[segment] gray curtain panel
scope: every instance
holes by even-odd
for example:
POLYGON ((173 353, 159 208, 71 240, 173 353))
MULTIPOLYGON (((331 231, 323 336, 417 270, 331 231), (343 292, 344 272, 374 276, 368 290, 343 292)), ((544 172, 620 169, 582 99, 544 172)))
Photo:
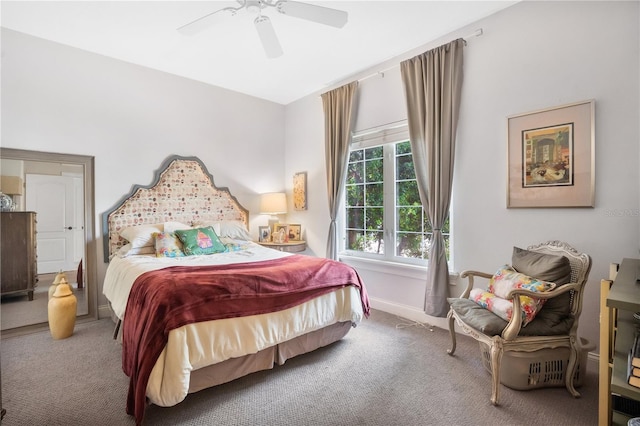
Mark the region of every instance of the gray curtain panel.
POLYGON ((400 63, 407 105, 409 132, 417 181, 421 200, 433 228, 433 236, 430 244, 424 309, 427 314, 439 317, 445 317, 449 308, 447 301, 449 274, 445 250, 444 240, 441 229, 447 219, 450 205, 453 174, 456 130, 458 119, 462 79, 463 53, 464 39, 459 39, 400 63))
POLYGON ((329 205, 331 218, 327 246, 327 258, 337 260, 337 231, 336 221, 347 167, 351 134, 353 101, 358 82, 356 81, 320 95, 322 96, 325 121, 325 155, 329 205))

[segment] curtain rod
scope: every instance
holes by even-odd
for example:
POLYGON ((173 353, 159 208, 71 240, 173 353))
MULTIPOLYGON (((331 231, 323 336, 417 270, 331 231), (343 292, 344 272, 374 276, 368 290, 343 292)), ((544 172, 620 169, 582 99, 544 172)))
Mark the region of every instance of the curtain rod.
MULTIPOLYGON (((400 66, 400 64, 397 64, 377 72, 371 74, 361 78, 356 81, 361 82, 375 76, 382 75, 384 78, 384 73, 400 66)), ((466 40, 470 38, 482 36, 483 34, 483 30, 484 29, 480 28, 471 33, 461 38, 463 39, 465 45, 466 47, 466 40)))

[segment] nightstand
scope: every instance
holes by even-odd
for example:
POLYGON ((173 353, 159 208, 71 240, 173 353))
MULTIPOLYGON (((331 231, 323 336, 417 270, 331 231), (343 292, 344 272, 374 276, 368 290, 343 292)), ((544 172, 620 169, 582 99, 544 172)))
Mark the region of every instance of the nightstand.
POLYGON ((306 250, 306 241, 292 241, 283 243, 265 242, 258 242, 260 245, 282 251, 287 252, 300 252, 306 250))

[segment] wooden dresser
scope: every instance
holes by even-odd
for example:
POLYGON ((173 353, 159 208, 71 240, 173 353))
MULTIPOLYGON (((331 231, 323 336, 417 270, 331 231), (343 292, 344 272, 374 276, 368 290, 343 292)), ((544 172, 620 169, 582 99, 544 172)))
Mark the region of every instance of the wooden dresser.
POLYGON ((0 274, 1 296, 19 293, 27 293, 29 300, 33 300, 33 293, 38 279, 37 274, 36 233, 36 212, 0 212, 0 260, 1 264, 0 274))

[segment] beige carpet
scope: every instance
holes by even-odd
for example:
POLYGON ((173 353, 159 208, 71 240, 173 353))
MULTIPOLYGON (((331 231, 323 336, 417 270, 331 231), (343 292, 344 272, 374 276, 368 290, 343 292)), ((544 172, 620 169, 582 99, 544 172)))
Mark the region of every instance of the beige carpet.
MULTIPOLYGON (((584 385, 579 388, 583 398, 575 399, 563 388, 516 391, 502 386, 501 406, 495 407, 489 403, 490 387, 489 375, 482 366, 478 344, 466 336, 459 337, 455 358, 445 354, 449 344, 448 331, 409 325, 401 318, 374 310, 371 316, 337 343, 287 361, 285 365, 190 395, 178 405, 166 408, 151 406, 146 410, 145 425, 207 425, 228 426, 283 425, 287 426, 390 425, 597 425, 597 368, 589 364, 584 385)), ((3 405, 7 411, 3 426, 26 425, 132 425, 135 421, 124 412, 128 381, 121 369, 121 347, 112 339, 113 323, 106 319, 78 325, 74 336, 54 342, 47 331, 1 340, 2 384, 3 405)))

